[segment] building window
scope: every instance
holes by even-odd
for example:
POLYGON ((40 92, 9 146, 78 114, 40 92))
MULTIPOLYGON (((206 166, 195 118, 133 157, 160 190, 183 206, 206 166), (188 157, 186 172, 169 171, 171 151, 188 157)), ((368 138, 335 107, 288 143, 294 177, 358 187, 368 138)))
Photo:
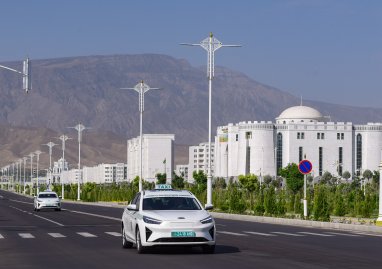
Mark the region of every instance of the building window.
POLYGON ((304 136, 304 132, 302 132, 301 135, 301 139, 302 139, 306 138, 304 136))
POLYGON ((300 139, 300 132, 298 132, 297 135, 297 139, 300 139))
POLYGON ((357 134, 356 139, 356 165, 357 175, 360 175, 361 172, 360 171, 362 167, 362 138, 361 134, 357 134))
POLYGON ((338 165, 338 172, 339 176, 342 176, 342 171, 343 155, 343 147, 339 147, 338 165))
POLYGON ((337 140, 340 140, 340 133, 337 133, 337 140))
POLYGON ((317 139, 320 139, 320 133, 317 133, 317 139))
POLYGON ((303 147, 299 147, 299 162, 301 162, 303 158, 303 147))
POLYGON ((325 139, 325 134, 323 133, 321 133, 321 139, 325 139))
POLYGON ((252 132, 246 132, 246 139, 252 139, 252 132))
POLYGON ((323 148, 321 147, 319 147, 319 176, 322 176, 323 166, 322 168, 323 158, 323 148))
POLYGON ((251 160, 250 156, 251 150, 249 146, 247 146, 246 149, 246 174, 247 176, 250 172, 250 160, 251 160))
POLYGON ((238 141, 239 135, 237 133, 235 136, 235 140, 238 141))
POLYGON ((276 155, 277 173, 279 172, 279 171, 282 167, 282 162, 283 140, 282 140, 283 138, 281 133, 278 133, 277 136, 277 148, 276 155))
POLYGON ((197 149, 194 149, 194 152, 197 152, 197 149))
POLYGON ((344 140, 344 133, 341 133, 341 140, 344 140))

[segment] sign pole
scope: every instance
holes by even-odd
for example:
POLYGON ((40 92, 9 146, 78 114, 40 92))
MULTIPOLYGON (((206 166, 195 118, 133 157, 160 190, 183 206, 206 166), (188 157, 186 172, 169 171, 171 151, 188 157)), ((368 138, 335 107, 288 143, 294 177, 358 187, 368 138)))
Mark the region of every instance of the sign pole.
POLYGON ((307 202, 306 195, 307 179, 307 174, 304 174, 304 197, 303 201, 304 213, 304 219, 308 218, 307 217, 307 202))
POLYGON ((312 163, 308 160, 305 159, 301 161, 298 166, 299 171, 304 175, 304 190, 303 207, 304 213, 303 211, 304 217, 304 219, 306 219, 308 215, 307 201, 306 197, 307 179, 307 174, 309 174, 312 170, 312 163))

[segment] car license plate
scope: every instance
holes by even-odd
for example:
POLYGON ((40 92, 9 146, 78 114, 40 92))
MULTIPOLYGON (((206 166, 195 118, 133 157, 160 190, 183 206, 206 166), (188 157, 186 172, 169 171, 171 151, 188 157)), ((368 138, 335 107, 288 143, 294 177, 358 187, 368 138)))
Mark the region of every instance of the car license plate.
POLYGON ((173 231, 175 232, 171 232, 171 236, 174 237, 195 237, 196 235, 196 233, 192 231, 173 231))

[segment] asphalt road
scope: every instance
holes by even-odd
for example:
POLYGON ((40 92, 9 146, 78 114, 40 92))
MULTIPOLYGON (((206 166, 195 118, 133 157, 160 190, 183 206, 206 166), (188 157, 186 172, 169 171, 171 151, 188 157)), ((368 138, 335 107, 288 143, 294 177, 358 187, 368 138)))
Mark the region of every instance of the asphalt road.
POLYGON ((149 253, 138 255, 135 249, 125 249, 121 248, 120 219, 123 209, 76 204, 64 204, 62 212, 51 211, 33 212, 32 199, 0 190, 0 268, 66 268, 70 269, 79 268, 83 269, 90 268, 167 268, 228 268, 232 269, 253 268, 382 268, 382 235, 343 232, 339 231, 225 220, 217 219, 217 242, 216 253, 211 255, 203 254, 199 248, 168 247, 152 249, 149 253))

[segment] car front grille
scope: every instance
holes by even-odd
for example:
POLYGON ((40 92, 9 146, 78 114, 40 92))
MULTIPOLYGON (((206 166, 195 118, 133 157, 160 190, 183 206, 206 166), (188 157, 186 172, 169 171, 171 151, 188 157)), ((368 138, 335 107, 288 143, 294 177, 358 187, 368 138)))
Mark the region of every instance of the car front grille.
POLYGON ((191 242, 204 242, 208 241, 206 238, 202 237, 168 237, 164 238, 160 238, 153 241, 154 242, 171 243, 191 242))

